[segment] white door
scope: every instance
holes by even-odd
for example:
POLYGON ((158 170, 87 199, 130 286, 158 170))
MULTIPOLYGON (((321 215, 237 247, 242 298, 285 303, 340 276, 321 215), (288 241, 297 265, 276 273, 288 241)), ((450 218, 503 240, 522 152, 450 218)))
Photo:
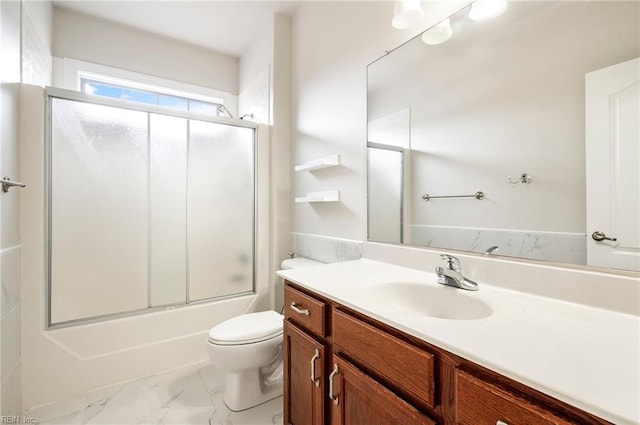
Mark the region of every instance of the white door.
POLYGON ((586 150, 587 222, 587 264, 594 266, 640 271, 640 58, 638 58, 586 74, 586 150))

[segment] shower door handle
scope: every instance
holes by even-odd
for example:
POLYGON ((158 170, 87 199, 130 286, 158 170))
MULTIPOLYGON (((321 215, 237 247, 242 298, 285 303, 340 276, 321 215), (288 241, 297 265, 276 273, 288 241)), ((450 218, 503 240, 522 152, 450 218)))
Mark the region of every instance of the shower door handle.
POLYGON ((2 188, 3 193, 7 193, 11 187, 18 187, 22 188, 26 187, 26 184, 19 182, 11 180, 9 177, 5 176, 0 181, 2 188))

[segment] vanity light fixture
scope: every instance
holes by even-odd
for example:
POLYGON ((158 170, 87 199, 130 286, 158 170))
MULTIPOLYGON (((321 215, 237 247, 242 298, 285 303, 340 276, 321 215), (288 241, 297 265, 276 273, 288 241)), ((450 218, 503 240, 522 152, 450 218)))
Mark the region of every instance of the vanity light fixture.
POLYGON ((453 33, 449 18, 445 19, 433 27, 427 30, 422 34, 421 38, 424 43, 430 45, 437 45, 445 42, 450 39, 453 33))
POLYGON ((395 0, 394 5, 394 15, 392 21, 392 26, 397 29, 406 29, 418 24, 423 17, 423 13, 420 0, 395 0))
POLYGON ((471 6, 468 16, 470 20, 475 21, 479 21, 496 17, 503 13, 507 7, 507 0, 476 0, 471 6))

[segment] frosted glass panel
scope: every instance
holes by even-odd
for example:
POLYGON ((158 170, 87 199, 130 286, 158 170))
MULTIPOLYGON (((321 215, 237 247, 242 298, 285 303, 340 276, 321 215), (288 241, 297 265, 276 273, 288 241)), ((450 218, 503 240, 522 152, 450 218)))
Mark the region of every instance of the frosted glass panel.
POLYGON ((370 240, 383 242, 402 243, 403 157, 402 152, 384 149, 368 147, 368 200, 369 204, 368 213, 368 236, 370 240))
POLYGON ((49 210, 50 230, 50 325, 168 306, 253 292, 254 280, 254 137, 255 129, 191 120, 186 117, 167 115, 52 97, 51 101, 49 210))
POLYGON ((150 264, 150 306, 156 306, 186 302, 186 209, 187 199, 186 195, 187 175, 187 119, 151 114, 150 119, 150 222, 150 242, 149 246, 150 264))
POLYGON ((188 253, 189 301, 253 291, 254 201, 254 129, 202 122, 190 121, 188 183, 188 253))
POLYGON ((147 307, 148 186, 148 138, 146 113, 54 98, 52 115, 51 178, 52 197, 51 206, 51 319, 53 323, 138 309, 147 307))

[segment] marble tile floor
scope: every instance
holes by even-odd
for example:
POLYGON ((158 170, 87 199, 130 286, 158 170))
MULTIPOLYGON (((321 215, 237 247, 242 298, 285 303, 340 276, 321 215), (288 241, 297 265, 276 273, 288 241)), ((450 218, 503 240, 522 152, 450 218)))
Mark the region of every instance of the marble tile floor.
POLYGON ((233 412, 225 406, 223 400, 224 375, 207 362, 196 365, 192 365, 107 388, 91 392, 76 399, 48 405, 25 412, 25 417, 34 419, 36 424, 45 425, 76 425, 93 424, 116 425, 150 424, 177 425, 282 425, 282 396, 254 408, 239 412, 233 412))

